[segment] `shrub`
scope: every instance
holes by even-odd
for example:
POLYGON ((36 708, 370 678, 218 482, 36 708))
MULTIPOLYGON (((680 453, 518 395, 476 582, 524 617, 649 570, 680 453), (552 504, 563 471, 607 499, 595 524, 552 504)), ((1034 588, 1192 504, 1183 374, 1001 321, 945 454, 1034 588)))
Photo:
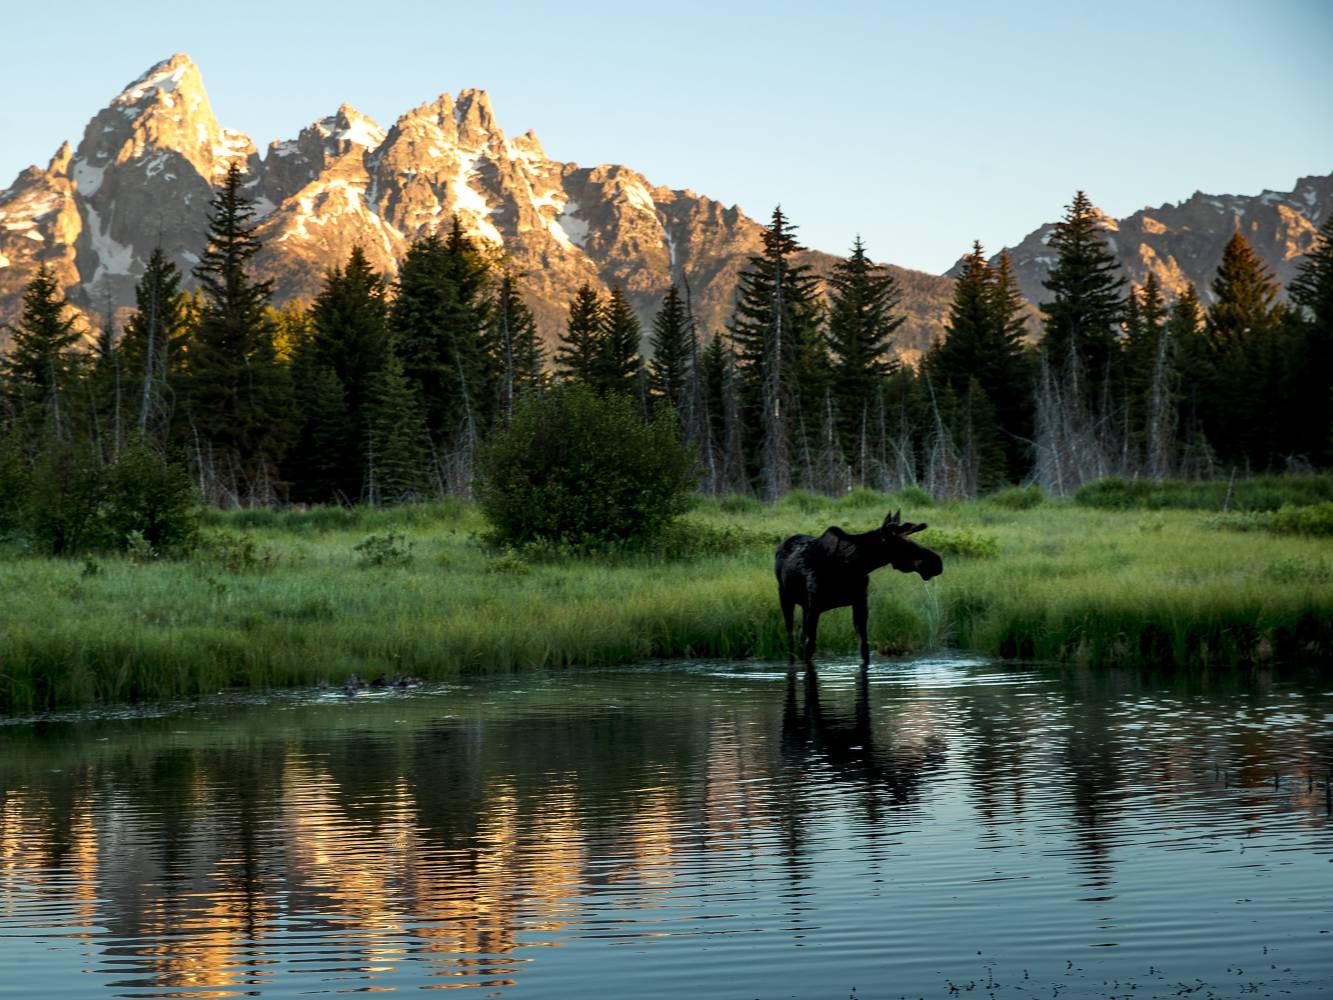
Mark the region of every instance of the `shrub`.
POLYGON ((932 529, 929 533, 918 536, 921 543, 943 555, 954 555, 975 558, 992 558, 998 556, 999 550, 997 541, 994 537, 977 533, 966 529, 932 529))
POLYGON ((1269 526, 1270 530, 1278 533, 1317 536, 1333 536, 1333 502, 1326 502, 1318 505, 1300 507, 1285 505, 1272 514, 1269 526))
POLYGON ((186 469, 166 460, 162 455, 142 445, 129 447, 106 471, 103 516, 110 546, 120 549, 130 548, 134 536, 157 553, 189 547, 198 529, 197 499, 186 469))
POLYGON ((28 535, 39 550, 51 555, 73 555, 92 549, 107 547, 108 535, 102 514, 106 493, 107 477, 99 457, 91 448, 51 439, 41 451, 31 470, 26 497, 25 521, 28 535))
POLYGON ((272 549, 258 546, 252 537, 219 530, 202 535, 194 549, 194 557, 201 562, 214 565, 230 573, 256 572, 261 573, 273 568, 279 559, 272 549))
POLYGON ((1043 492, 1037 484, 1023 487, 1016 486, 1002 489, 984 498, 985 502, 1009 510, 1025 510, 1034 508, 1041 505, 1045 499, 1043 492))
POLYGON ((353 548, 359 556, 359 562, 364 567, 400 566, 407 565, 412 559, 412 543, 403 533, 389 532, 385 534, 371 534, 353 548))
POLYGON ((650 539, 690 506, 692 490, 697 481, 694 453, 681 441, 676 416, 665 411, 649 422, 642 421, 630 399, 617 396, 602 398, 580 385, 567 384, 520 402, 509 425, 499 430, 483 450, 478 463, 477 497, 499 543, 521 544, 537 539, 560 540, 576 544, 650 539))
POLYGON ((1127 480, 1117 476, 1087 484, 1076 492, 1074 499, 1080 505, 1104 509, 1142 508, 1147 509, 1183 509, 1243 511, 1274 511, 1285 505, 1310 506, 1333 501, 1333 475, 1263 475, 1242 479, 1225 479, 1202 481, 1171 481, 1127 480))
POLYGON ((935 501, 929 492, 920 487, 909 485, 901 488, 889 497, 891 501, 895 506, 899 505, 905 508, 928 507, 935 507, 935 501))

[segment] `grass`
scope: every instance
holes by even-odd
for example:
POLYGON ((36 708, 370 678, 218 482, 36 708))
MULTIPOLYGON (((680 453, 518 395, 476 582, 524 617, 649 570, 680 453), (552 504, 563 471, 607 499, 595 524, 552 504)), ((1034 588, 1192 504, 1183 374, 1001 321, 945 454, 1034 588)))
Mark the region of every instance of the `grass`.
MULTIPOLYGON (((286 686, 401 673, 430 678, 570 665, 602 665, 653 657, 786 657, 772 574, 772 548, 786 534, 840 524, 853 531, 874 527, 890 508, 932 524, 919 539, 945 553, 945 574, 928 584, 885 568, 872 579, 871 641, 882 654, 956 646, 1007 657, 1198 667, 1327 655, 1333 645, 1333 550, 1326 539, 1222 530, 1201 510, 1103 510, 1062 503, 944 505, 927 510, 905 500, 858 491, 837 502, 803 493, 772 507, 734 500, 702 501, 654 551, 580 555, 555 547, 497 551, 480 541, 486 527, 475 507, 458 501, 396 510, 252 511, 206 515, 206 543, 187 560, 156 560, 133 556, 66 561, 9 553, 0 563, 6 610, 0 622, 0 710, 14 712, 88 703, 191 696, 242 686, 286 686)), ((819 638, 824 654, 855 649, 849 613, 826 615, 819 638)))

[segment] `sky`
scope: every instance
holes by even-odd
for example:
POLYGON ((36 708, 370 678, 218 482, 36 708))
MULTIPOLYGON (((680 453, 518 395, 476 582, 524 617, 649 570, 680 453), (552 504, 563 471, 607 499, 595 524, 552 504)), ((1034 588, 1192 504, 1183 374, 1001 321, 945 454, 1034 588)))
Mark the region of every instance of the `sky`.
POLYGON ((533 128, 551 157, 581 164, 622 163, 656 184, 693 189, 763 220, 780 202, 808 246, 837 253, 860 234, 875 259, 942 273, 977 239, 994 251, 1058 216, 1078 188, 1115 217, 1202 192, 1246 194, 1290 189, 1298 176, 1333 173, 1333 0, 1101 2, 909 3, 842 0, 756 3, 682 0, 657 5, 514 2, 239 0, 207 5, 67 0, 57 5, 6 0, 1 6, 0 187, 30 163, 44 164, 65 138, 76 144, 88 120, 128 83, 157 61, 183 50, 198 64, 220 124, 248 132, 261 150, 348 101, 387 128, 403 111, 442 94, 476 86, 489 92, 498 122, 512 136, 533 128))

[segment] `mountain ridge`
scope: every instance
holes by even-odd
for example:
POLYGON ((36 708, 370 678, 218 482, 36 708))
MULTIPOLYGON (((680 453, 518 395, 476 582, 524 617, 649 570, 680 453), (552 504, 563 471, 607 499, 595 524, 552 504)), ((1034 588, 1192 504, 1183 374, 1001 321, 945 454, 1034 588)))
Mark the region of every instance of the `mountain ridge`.
MULTIPOLYGON (((43 261, 54 269, 72 304, 88 315, 131 307, 135 282, 158 242, 187 276, 203 246, 208 200, 230 161, 242 162, 263 248, 255 263, 259 274, 274 281, 276 303, 313 298, 325 272, 359 243, 375 266, 392 277, 411 240, 446 229, 455 215, 475 238, 516 269, 548 344, 558 336, 573 291, 585 281, 602 290, 619 283, 642 318, 649 319, 672 281, 687 283, 702 332, 721 329, 729 313, 735 281, 748 256, 759 251, 762 226, 739 209, 684 189, 657 186, 631 167, 609 163, 589 167, 549 159, 533 130, 511 138, 499 125, 485 91, 471 88, 408 108, 387 130, 348 103, 260 153, 249 135, 218 123, 196 65, 180 52, 137 77, 90 120, 77 147, 63 146, 45 170, 30 166, 0 197, 0 320, 16 317, 23 287, 43 261)), ((899 350, 910 358, 941 333, 952 282, 946 278, 894 267, 904 286, 905 324, 899 350)), ((810 250, 802 258, 824 274, 838 257, 810 250)))

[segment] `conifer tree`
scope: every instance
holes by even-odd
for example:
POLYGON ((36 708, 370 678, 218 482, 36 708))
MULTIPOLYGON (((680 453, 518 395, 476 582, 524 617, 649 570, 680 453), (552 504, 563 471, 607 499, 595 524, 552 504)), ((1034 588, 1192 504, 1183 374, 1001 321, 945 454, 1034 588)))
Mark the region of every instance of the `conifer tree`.
POLYGON ((92 441, 95 450, 107 461, 113 461, 119 455, 125 441, 123 359, 118 341, 113 307, 109 301, 94 341, 90 367, 83 385, 89 400, 89 411, 92 441))
POLYGON ((373 506, 400 503, 439 492, 442 482, 432 448, 423 406, 410 380, 406 377, 396 356, 390 355, 389 362, 369 379, 367 387, 366 412, 366 479, 364 496, 373 506))
POLYGON ((595 371, 595 387, 599 392, 624 394, 633 396, 638 393, 642 364, 639 354, 642 338, 641 325, 621 286, 615 285, 602 314, 602 327, 595 371))
POLYGON ((969 480, 984 489, 1023 476, 1026 463, 1026 443, 1031 437, 1032 371, 1022 338, 1024 327, 1021 298, 1007 253, 1001 256, 998 268, 990 267, 979 242, 974 242, 972 250, 964 259, 964 270, 956 281, 947 325, 947 336, 929 351, 925 363, 951 413, 965 415, 967 428, 951 427, 958 437, 974 443, 973 454, 981 464, 969 480))
POLYGON ((660 308, 654 319, 652 336, 650 340, 653 356, 650 366, 652 391, 655 398, 664 402, 679 415, 684 416, 694 337, 684 302, 674 282, 669 288, 660 308))
POLYGON ((268 309, 272 282, 253 280, 247 268, 261 245, 254 235, 252 203, 242 195, 242 173, 234 160, 211 203, 208 218, 208 245, 193 273, 202 288, 202 308, 189 345, 189 413, 199 444, 197 451, 205 493, 232 502, 269 499, 274 470, 290 439, 290 386, 274 345, 275 327, 268 309))
POLYGON ((45 432, 66 441, 72 433, 73 406, 71 396, 80 366, 76 345, 81 336, 54 274, 43 262, 24 291, 21 317, 17 324, 10 327, 11 347, 0 362, 5 400, 21 440, 32 441, 45 432))
POLYGON ((871 261, 859 236, 855 240, 849 257, 836 263, 829 278, 828 345, 830 353, 831 408, 835 411, 842 454, 852 456, 856 479, 863 484, 867 481, 867 453, 862 434, 882 380, 897 366, 892 354, 892 336, 905 320, 905 316, 895 313, 902 297, 891 271, 871 261))
POLYGON ((310 345, 316 358, 333 372, 343 389, 349 414, 358 425, 364 424, 361 417, 368 391, 369 380, 388 364, 391 346, 387 281, 369 263, 360 246, 353 246, 345 266, 336 266, 329 271, 310 309, 311 331, 310 345))
POLYGON ((1125 399, 1131 446, 1136 459, 1143 460, 1148 456, 1154 423, 1154 385, 1166 335, 1167 311, 1164 298, 1154 272, 1149 272, 1141 290, 1131 289, 1126 305, 1125 316, 1126 335, 1123 348, 1125 399))
POLYGON ((795 229, 778 207, 762 236, 762 253, 752 256, 739 277, 734 310, 729 329, 735 347, 743 421, 751 433, 747 448, 765 499, 778 499, 790 489, 792 481, 792 449, 803 407, 815 416, 824 393, 815 281, 808 265, 795 263, 794 256, 804 249, 795 238, 795 229))
POLYGON ((416 386, 433 440, 439 445, 467 447, 467 441, 488 421, 490 404, 496 397, 490 384, 490 267, 455 218, 447 240, 431 234, 415 242, 404 256, 398 279, 398 292, 390 314, 395 347, 407 379, 416 386))
POLYGON ((1281 338, 1285 307, 1278 300, 1279 284, 1239 231, 1228 242, 1211 287, 1213 300, 1206 314, 1206 350, 1202 359, 1200 413, 1206 439, 1224 460, 1264 469, 1273 464, 1280 451, 1274 402, 1282 398, 1283 364, 1281 338))
POLYGON ((1124 283, 1117 260, 1104 241, 1100 216, 1083 191, 1077 191, 1061 222, 1055 225, 1048 244, 1057 255, 1057 261, 1042 284, 1053 296, 1040 307, 1046 315, 1044 349, 1050 362, 1058 368, 1065 365, 1072 350, 1080 360, 1086 374, 1095 384, 1104 379, 1115 355, 1122 310, 1122 291, 1124 283))
POLYGON ((181 274, 159 246, 154 248, 135 291, 136 309, 126 323, 120 345, 126 382, 133 390, 132 409, 139 436, 164 444, 168 435, 175 403, 176 378, 183 345, 188 335, 187 299, 180 291, 181 274))
POLYGON ((577 290, 570 304, 567 325, 556 355, 556 362, 563 376, 591 387, 596 386, 602 339, 604 303, 592 286, 586 283, 577 290))
POLYGON ((499 394, 499 413, 506 420, 512 417, 514 402, 525 393, 540 389, 543 383, 543 352, 533 315, 524 301, 514 276, 507 269, 501 276, 495 291, 495 300, 490 311, 492 328, 490 338, 494 352, 495 380, 499 394))
POLYGON ((1304 413, 1293 429, 1295 450, 1308 456, 1315 464, 1325 466, 1333 463, 1333 365, 1333 213, 1325 219, 1316 243, 1307 257, 1298 265, 1297 276, 1289 287, 1290 298, 1298 308, 1297 347, 1292 353, 1292 400, 1304 413))

